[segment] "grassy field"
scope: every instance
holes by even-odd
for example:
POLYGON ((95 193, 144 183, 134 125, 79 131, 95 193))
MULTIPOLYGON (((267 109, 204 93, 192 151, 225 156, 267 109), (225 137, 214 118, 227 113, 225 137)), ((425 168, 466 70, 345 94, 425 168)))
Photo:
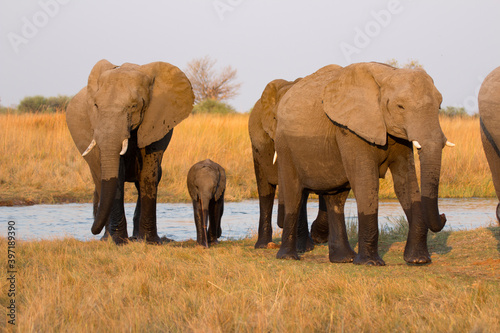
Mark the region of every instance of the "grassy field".
MULTIPOLYGON (((23 332, 308 332, 500 332, 500 227, 481 228, 470 231, 442 232, 428 236, 433 263, 424 267, 407 266, 402 259, 406 230, 401 224, 381 232, 380 250, 387 267, 362 267, 351 264, 332 264, 328 262, 327 245, 320 245, 297 261, 275 260, 277 249, 253 250, 254 238, 224 242, 208 250, 195 246, 193 241, 155 246, 137 242, 117 247, 109 242, 91 241, 83 242, 73 239, 18 242, 16 246, 17 330, 23 332)), ((0 293, 0 303, 4 308, 10 300, 5 293, 0 293)), ((0 290, 8 290, 6 278, 1 278, 0 290)), ((355 247, 357 237, 351 229, 350 241, 355 247)), ((7 248, 7 240, 0 237, 0 248, 7 248)), ((0 266, 6 267, 6 255, 1 255, 0 266)))
MULTIPOLYGON (((64 112, 54 114, 0 114, 0 204, 52 203, 69 202, 90 202, 93 191, 93 185, 88 167, 75 148, 66 126, 64 112)), ((186 184, 186 176, 191 165, 205 158, 209 158, 221 164, 226 170, 228 181, 226 195, 226 201, 236 201, 257 197, 250 142, 247 129, 248 114, 220 115, 197 114, 191 116, 175 128, 173 138, 164 156, 163 163, 164 177, 160 183, 159 194, 159 202, 180 202, 189 200, 186 184)), ((441 118, 442 129, 450 141, 456 143, 456 147, 444 149, 440 197, 495 197, 491 177, 481 145, 479 131, 479 122, 477 118, 441 118)), ((381 181, 381 198, 394 198, 391 175, 387 175, 386 179, 381 181)), ((135 187, 127 183, 126 200, 130 202, 135 201, 135 187)))

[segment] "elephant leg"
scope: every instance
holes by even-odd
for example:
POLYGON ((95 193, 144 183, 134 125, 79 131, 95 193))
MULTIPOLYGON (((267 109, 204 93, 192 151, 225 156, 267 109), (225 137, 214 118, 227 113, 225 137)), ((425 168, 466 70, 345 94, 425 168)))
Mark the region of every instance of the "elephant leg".
POLYGON ((328 215, 328 232, 329 260, 333 263, 343 263, 352 262, 356 254, 349 244, 347 234, 344 211, 345 202, 349 193, 349 188, 336 194, 324 195, 325 206, 327 207, 328 215))
MULTIPOLYGON (((500 200, 500 153, 498 148, 497 143, 493 142, 491 135, 487 136, 484 131, 482 123, 481 126, 481 138, 483 146, 489 167, 492 175, 492 179, 497 197, 500 200)), ((498 204, 496 210, 496 214, 497 220, 500 224, 500 204, 498 204)))
POLYGON ((223 212, 223 208, 224 202, 222 196, 219 200, 214 200, 210 201, 209 214, 208 241, 209 245, 215 244, 219 243, 217 239, 221 236, 222 229, 221 231, 221 219, 223 212))
POLYGON ((125 242, 128 238, 127 225, 125 212, 124 207, 124 171, 125 173, 123 159, 120 160, 119 177, 118 186, 116 192, 113 202, 108 222, 105 227, 106 228, 105 235, 110 235, 116 244, 121 244, 125 242))
POLYGON ((279 191, 278 196, 278 206, 277 223, 278 227, 283 228, 284 222, 284 202, 283 195, 281 195, 281 191, 279 191))
POLYGON ((207 228, 208 210, 203 210, 203 204, 201 200, 193 200, 193 207, 195 223, 197 235, 197 243, 202 246, 208 247, 209 246, 207 238, 207 228))
POLYGON ((305 196, 302 202, 299 214, 298 231, 297 247, 297 251, 300 253, 311 251, 314 249, 314 243, 310 235, 308 226, 307 215, 307 203, 308 193, 304 193, 305 196))
POLYGON ((133 218, 133 234, 132 238, 136 239, 139 238, 139 225, 141 210, 141 202, 140 197, 141 199, 140 186, 139 184, 136 180, 135 185, 135 186, 138 192, 138 198, 137 200, 133 218))
POLYGON ((409 263, 414 264, 423 264, 430 263, 431 260, 427 245, 427 239, 428 229, 422 218, 421 198, 420 197, 414 162, 413 153, 411 146, 396 144, 396 156, 389 166, 393 178, 394 188, 397 197, 400 202, 409 223, 409 231, 404 253, 404 260, 409 263))
POLYGON ((157 232, 156 208, 157 200, 157 194, 163 151, 154 151, 148 154, 145 153, 145 149, 141 150, 143 165, 139 175, 139 194, 140 206, 139 229, 138 237, 145 240, 149 243, 157 244, 161 242, 157 232))
POLYGON ((378 238, 379 234, 378 227, 378 203, 379 181, 379 173, 378 166, 376 163, 378 155, 363 143, 362 149, 358 149, 358 158, 352 156, 346 157, 343 156, 344 168, 345 169, 356 199, 358 210, 358 253, 353 260, 354 264, 376 265, 377 266, 386 265, 378 253, 378 238))
MULTIPOLYGON (((285 213, 282 237, 282 243, 277 254, 277 259, 293 259, 298 260, 300 259, 297 252, 297 242, 298 220, 303 201, 306 197, 303 193, 304 191, 294 170, 288 166, 292 164, 281 163, 281 165, 287 165, 287 167, 280 169, 280 192, 283 191, 283 195, 285 207, 285 213)), ((278 154, 278 160, 280 157, 278 154)))
POLYGON ((317 244, 325 243, 328 242, 329 228, 329 223, 327 213, 327 209, 326 205, 325 200, 321 194, 319 197, 319 207, 318 214, 316 218, 313 222, 311 226, 311 237, 313 241, 317 244))
POLYGON ((266 184, 261 184, 259 187, 259 204, 260 212, 258 232, 258 237, 257 241, 254 246, 256 249, 261 248, 267 248, 268 243, 272 242, 272 213, 275 195, 276 187, 266 182, 266 184), (269 193, 265 195, 261 195, 262 192, 269 193), (265 190, 261 188, 266 186, 265 190))

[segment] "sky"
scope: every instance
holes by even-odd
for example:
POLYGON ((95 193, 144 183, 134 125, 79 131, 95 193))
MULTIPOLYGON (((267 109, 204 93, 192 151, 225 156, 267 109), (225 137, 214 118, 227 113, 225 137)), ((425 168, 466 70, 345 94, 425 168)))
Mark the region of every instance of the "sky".
POLYGON ((500 1, 496 0, 348 0, 146 0, 138 1, 84 0, 0 0, 0 104, 7 106, 16 105, 24 96, 42 95, 47 96, 74 95, 83 87, 94 64, 103 58, 117 65, 127 62, 144 64, 155 61, 165 61, 184 69, 190 60, 208 55, 217 61, 216 67, 232 66, 238 73, 238 81, 242 83, 239 95, 228 102, 241 112, 250 111, 269 81, 279 78, 290 80, 308 75, 329 64, 347 65, 358 62, 396 60, 400 63, 417 60, 434 80, 436 86, 443 96, 443 106, 465 107, 469 113, 477 112, 477 93, 484 78, 500 64, 500 1))

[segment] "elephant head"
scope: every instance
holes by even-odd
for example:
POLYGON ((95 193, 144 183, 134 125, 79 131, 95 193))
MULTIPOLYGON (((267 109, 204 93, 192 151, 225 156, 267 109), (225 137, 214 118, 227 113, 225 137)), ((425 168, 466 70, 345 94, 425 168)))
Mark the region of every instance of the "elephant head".
POLYGON ((117 188, 120 162, 120 155, 124 155, 128 148, 128 142, 132 131, 137 131, 137 147, 143 148, 161 139, 172 130, 174 126, 187 117, 191 112, 194 99, 191 84, 183 72, 173 65, 162 62, 156 62, 141 66, 127 63, 117 67, 106 60, 101 60, 93 68, 89 76, 87 86, 73 99, 68 107, 67 122, 71 133, 86 132, 87 141, 83 143, 74 137, 77 146, 84 157, 97 145, 100 158, 100 174, 101 182, 100 199, 92 229, 92 234, 99 234, 108 220, 117 188))
POLYGON ((436 88, 431 78, 424 70, 416 69, 398 69, 384 64, 374 63, 361 63, 351 65, 342 69, 337 77, 325 87, 323 94, 324 111, 332 121, 347 128, 371 144, 382 146, 386 145, 388 134, 414 143, 419 153, 421 165, 421 191, 422 213, 425 223, 429 229, 435 232, 439 231, 443 228, 446 221, 444 215, 439 216, 438 203, 438 192, 441 164, 442 148, 448 143, 440 127, 438 114, 442 100, 442 96, 436 88))

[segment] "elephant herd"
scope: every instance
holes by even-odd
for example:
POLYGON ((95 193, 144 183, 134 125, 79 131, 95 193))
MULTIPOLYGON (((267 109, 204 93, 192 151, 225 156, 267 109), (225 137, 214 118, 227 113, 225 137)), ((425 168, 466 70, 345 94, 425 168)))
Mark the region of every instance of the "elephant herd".
MULTIPOLYGON (((395 192, 410 225, 403 259, 410 264, 425 264, 431 262, 427 244, 427 230, 437 232, 443 229, 447 218, 438 210, 438 194, 442 149, 453 144, 447 140, 440 127, 438 115, 442 99, 430 76, 423 69, 401 69, 379 63, 357 63, 344 67, 328 65, 308 76, 293 81, 273 80, 268 84, 251 112, 248 125, 259 197, 260 215, 256 248, 266 248, 272 240, 271 218, 276 189, 279 184, 278 207, 278 225, 283 228, 282 242, 276 258, 299 259, 299 253, 312 250, 315 243, 328 242, 330 261, 370 265, 385 265, 378 253, 378 201, 379 181, 390 169, 393 179, 395 192), (351 189, 357 201, 359 226, 357 254, 350 246, 347 236, 344 212, 344 205, 351 189), (306 204, 309 193, 319 194, 319 212, 309 231, 306 214, 306 204), (413 147, 419 153, 421 186, 417 183, 413 147)), ((190 82, 183 72, 171 64, 156 62, 141 66, 128 63, 116 66, 102 59, 92 69, 86 86, 70 102, 67 109, 67 124, 74 142, 89 166, 95 186, 92 234, 99 234, 105 228, 104 238, 110 237, 118 244, 128 241, 124 204, 124 182, 134 182, 139 194, 133 218, 133 239, 143 239, 152 243, 160 243, 156 225, 157 189, 162 175, 161 160, 172 136, 173 128, 191 113, 194 97, 190 82)), ((205 246, 216 243, 221 234, 221 217, 223 213, 226 177, 224 168, 210 160, 204 160, 193 165, 187 176, 187 185, 193 204, 198 244, 205 246)), ((486 78, 479 93, 479 104, 481 136, 497 194, 500 199, 500 66, 486 78)), ((500 203, 496 214, 500 221, 500 203)))

